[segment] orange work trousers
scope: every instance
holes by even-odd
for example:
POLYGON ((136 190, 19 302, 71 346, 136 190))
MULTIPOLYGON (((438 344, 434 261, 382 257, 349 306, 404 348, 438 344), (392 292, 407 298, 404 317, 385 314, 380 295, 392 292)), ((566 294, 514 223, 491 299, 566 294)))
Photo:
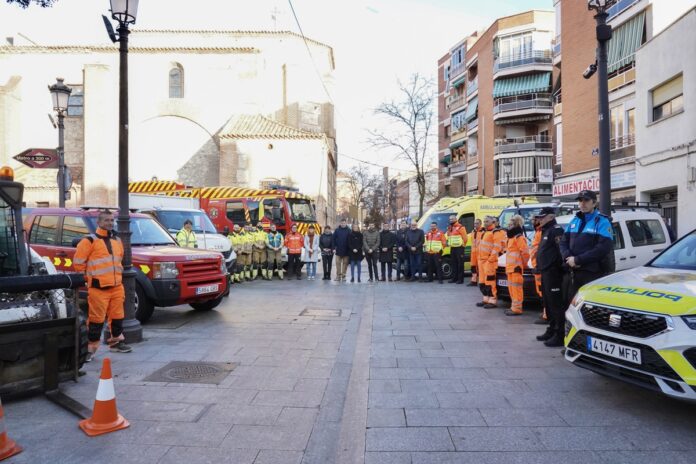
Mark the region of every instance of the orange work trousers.
POLYGON ((523 313, 522 308, 524 295, 523 288, 523 275, 520 273, 507 273, 507 280, 508 288, 511 299, 511 311, 515 313, 523 313))
POLYGON ((88 290, 89 323, 102 324, 107 320, 110 325, 113 319, 124 319, 124 310, 125 294, 123 285, 104 289, 90 288, 88 290))
POLYGON ((479 272, 479 284, 483 284, 488 290, 488 295, 483 295, 483 302, 493 304, 497 304, 497 288, 496 283, 497 260, 493 263, 489 262, 486 260, 479 260, 478 270, 479 272))
MULTIPOLYGON (((542 287, 541 274, 536 274, 534 275, 535 281, 536 292, 539 297, 543 299, 542 291, 542 287)), ((544 307, 543 306, 542 315, 542 319, 546 320, 547 318, 546 312, 546 308, 544 307)))

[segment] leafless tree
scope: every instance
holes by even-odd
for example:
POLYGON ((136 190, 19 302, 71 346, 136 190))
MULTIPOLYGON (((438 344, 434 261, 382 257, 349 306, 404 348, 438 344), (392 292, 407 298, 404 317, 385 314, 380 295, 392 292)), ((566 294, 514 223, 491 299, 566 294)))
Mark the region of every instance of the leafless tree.
POLYGON ((409 161, 415 172, 415 181, 418 187, 419 199, 419 217, 423 216, 424 202, 427 192, 426 180, 427 158, 430 149, 429 144, 433 137, 432 128, 436 95, 433 81, 417 73, 412 75, 407 83, 399 82, 400 98, 392 101, 383 103, 375 109, 375 114, 382 116, 390 123, 385 130, 370 130, 368 142, 376 149, 384 149, 393 151, 398 158, 409 161))
POLYGON ((351 205, 359 208, 373 192, 379 181, 379 177, 373 174, 366 166, 361 164, 350 168, 348 173, 350 177, 348 184, 350 189, 351 205))

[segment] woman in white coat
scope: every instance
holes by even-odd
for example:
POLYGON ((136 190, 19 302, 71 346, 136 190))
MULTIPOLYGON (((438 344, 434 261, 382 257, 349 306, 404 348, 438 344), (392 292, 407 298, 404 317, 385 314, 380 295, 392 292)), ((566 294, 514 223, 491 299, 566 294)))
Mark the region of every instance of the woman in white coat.
POLYGON ((313 225, 309 225, 308 232, 304 239, 304 260, 307 264, 307 272, 308 280, 315 280, 317 263, 320 255, 319 238, 313 225))

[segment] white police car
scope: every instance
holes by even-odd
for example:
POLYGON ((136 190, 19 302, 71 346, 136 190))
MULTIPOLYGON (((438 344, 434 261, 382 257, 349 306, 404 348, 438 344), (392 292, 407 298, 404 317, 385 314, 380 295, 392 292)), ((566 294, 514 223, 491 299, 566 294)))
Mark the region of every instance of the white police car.
POLYGON ((565 340, 567 360, 581 367, 678 398, 696 401, 696 230, 683 237, 645 265, 604 277, 582 287, 574 298, 566 314, 565 340))

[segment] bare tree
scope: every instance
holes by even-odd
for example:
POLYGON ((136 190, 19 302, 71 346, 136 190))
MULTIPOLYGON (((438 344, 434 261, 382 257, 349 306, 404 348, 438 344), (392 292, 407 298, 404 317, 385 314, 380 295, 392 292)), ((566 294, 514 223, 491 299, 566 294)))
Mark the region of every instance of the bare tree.
POLYGON ((354 207, 358 210, 365 204, 372 195, 377 185, 379 184, 380 178, 372 173, 365 165, 359 165, 350 168, 348 172, 349 179, 347 183, 349 193, 350 205, 354 207))
POLYGON ((374 148, 391 150, 395 152, 398 158, 409 161, 415 170, 415 180, 418 188, 419 198, 419 217, 423 216, 424 202, 426 193, 426 177, 427 163, 426 159, 429 151, 429 144, 434 134, 431 133, 433 124, 434 106, 436 95, 432 80, 424 77, 417 73, 412 75, 406 84, 399 81, 400 99, 383 103, 375 109, 375 114, 385 117, 390 124, 387 130, 369 130, 370 137, 368 141, 374 148))
POLYGON ((32 2, 37 4, 42 7, 51 7, 56 0, 7 0, 7 2, 11 4, 15 3, 19 5, 19 6, 23 8, 27 8, 32 2))

